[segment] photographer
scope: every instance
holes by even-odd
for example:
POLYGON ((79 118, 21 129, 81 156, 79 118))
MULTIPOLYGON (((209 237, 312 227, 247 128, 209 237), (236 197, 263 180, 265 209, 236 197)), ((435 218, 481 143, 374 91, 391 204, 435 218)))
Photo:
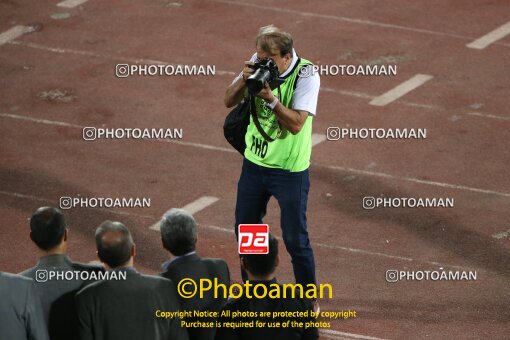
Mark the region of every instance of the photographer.
MULTIPOLYGON (((295 52, 291 35, 274 26, 261 27, 256 38, 256 51, 250 61, 246 61, 242 72, 227 89, 224 102, 227 107, 232 107, 240 103, 248 90, 246 85, 249 77, 262 65, 270 59, 276 64, 280 78, 285 81, 280 85, 281 98, 275 97, 279 93, 276 87, 272 90, 267 81, 261 91, 256 94, 255 103, 257 117, 264 132, 276 140, 269 142, 260 134, 251 117, 245 137, 246 145, 242 170, 238 185, 236 209, 236 234, 238 224, 253 223, 262 223, 270 196, 274 196, 278 202, 281 210, 281 225, 284 243, 292 259, 296 282, 301 284, 316 283, 314 257, 308 235, 306 219, 307 200, 310 182, 308 172, 312 146, 312 122, 315 115, 320 82, 319 76, 310 72, 311 62, 301 58, 295 52)), ((243 278, 247 279, 244 271, 243 278)))

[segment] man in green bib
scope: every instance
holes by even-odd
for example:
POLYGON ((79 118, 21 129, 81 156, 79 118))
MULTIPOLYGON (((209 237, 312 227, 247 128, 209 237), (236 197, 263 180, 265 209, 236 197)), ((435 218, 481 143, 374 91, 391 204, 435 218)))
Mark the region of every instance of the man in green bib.
MULTIPOLYGON (((225 105, 230 108, 241 102, 246 92, 246 80, 253 73, 252 64, 270 58, 277 64, 280 77, 286 81, 280 86, 281 98, 276 97, 279 92, 275 87, 272 91, 268 84, 259 92, 255 100, 257 117, 264 132, 275 140, 270 143, 262 136, 251 118, 245 137, 246 146, 242 171, 239 181, 235 216, 236 220, 236 234, 238 224, 251 224, 262 223, 270 197, 275 196, 281 210, 281 224, 283 239, 292 261, 296 282, 303 284, 316 283, 314 255, 309 241, 306 218, 308 192, 310 184, 308 171, 312 146, 312 123, 315 116, 320 82, 319 76, 313 69, 311 62, 299 57, 294 49, 291 35, 274 26, 261 27, 256 38, 256 52, 249 61, 246 61, 242 72, 227 89, 225 97, 225 105)), ((242 277, 246 279, 245 272, 242 277)))

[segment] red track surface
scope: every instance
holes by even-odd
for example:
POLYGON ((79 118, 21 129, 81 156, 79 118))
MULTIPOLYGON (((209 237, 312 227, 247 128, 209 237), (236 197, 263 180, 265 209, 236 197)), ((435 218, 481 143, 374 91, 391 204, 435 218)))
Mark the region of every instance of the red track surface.
MULTIPOLYGON (((323 77, 314 132, 324 134, 328 126, 428 128, 428 139, 413 141, 347 140, 321 143, 314 148, 308 218, 320 282, 333 284, 334 299, 321 301, 322 310, 356 310, 359 318, 332 322, 333 332, 323 337, 351 337, 340 332, 389 339, 507 338, 510 331, 510 248, 508 236, 492 237, 509 229, 510 179, 507 168, 510 163, 508 82, 510 35, 482 50, 469 49, 465 45, 509 21, 507 1, 391 1, 282 1, 278 2, 184 1, 179 5, 166 1, 89 1, 74 9, 57 8, 54 1, 0 1, 0 34, 16 25, 42 24, 42 29, 0 46, 0 213, 3 217, 0 244, 0 270, 18 272, 34 264, 38 255, 28 236, 27 219, 39 205, 57 205, 60 196, 117 197, 151 197, 150 209, 74 209, 66 212, 71 225, 69 253, 77 261, 95 260, 93 231, 105 219, 121 220, 131 229, 138 247, 137 269, 154 274, 167 256, 161 247, 158 233, 148 229, 166 209, 183 206, 203 196, 219 197, 219 201, 194 215, 199 223, 199 253, 204 256, 227 258, 235 279, 239 279, 235 240, 232 233, 236 186, 242 159, 224 141, 221 129, 226 110, 222 105, 223 91, 253 51, 253 38, 258 28, 271 22, 292 32, 299 54, 320 64, 361 64, 382 60, 399 65, 397 77, 323 77), (128 140, 82 141, 80 126, 183 128, 185 142, 215 146, 221 149, 154 141, 128 140), (207 77, 132 77, 120 80, 114 76, 114 65, 141 59, 184 64, 215 64, 218 75, 207 77), (476 282, 385 282, 387 269, 409 270, 460 269, 478 271, 476 282), (363 196, 390 197, 454 197, 456 206, 451 209, 361 209, 363 196), (434 79, 387 106, 375 107, 367 102, 419 73, 433 75, 434 79), (73 98, 68 102, 40 98, 42 92, 57 89, 68 92, 73 98), (51 19, 54 13, 70 13, 68 19, 51 19)), ((292 281, 292 271, 287 255, 277 273, 280 281, 292 281)), ((272 200, 266 221, 278 231, 279 219, 277 204, 272 200)))

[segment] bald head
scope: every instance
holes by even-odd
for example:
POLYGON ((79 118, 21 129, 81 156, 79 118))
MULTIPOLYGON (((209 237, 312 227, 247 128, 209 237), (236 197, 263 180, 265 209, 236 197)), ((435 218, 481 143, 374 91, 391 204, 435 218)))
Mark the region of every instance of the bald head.
POLYGON ((99 258, 111 268, 119 267, 127 264, 131 258, 134 244, 130 233, 126 226, 119 222, 105 221, 97 228, 95 236, 96 244, 99 258))

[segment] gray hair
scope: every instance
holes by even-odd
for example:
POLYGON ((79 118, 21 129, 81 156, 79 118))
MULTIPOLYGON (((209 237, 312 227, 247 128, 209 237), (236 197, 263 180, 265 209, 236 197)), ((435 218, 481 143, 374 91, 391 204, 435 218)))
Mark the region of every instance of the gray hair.
POLYGON ((174 255, 177 256, 182 256, 195 250, 195 245, 197 240, 196 223, 192 215, 181 209, 173 208, 166 212, 163 216, 160 222, 160 228, 161 236, 164 248, 174 255))
POLYGON ((283 56, 289 53, 292 53, 293 47, 293 40, 291 34, 282 30, 274 25, 269 25, 260 28, 258 34, 256 38, 256 47, 260 47, 264 51, 271 54, 275 54, 279 52, 280 56, 284 57, 283 56))

